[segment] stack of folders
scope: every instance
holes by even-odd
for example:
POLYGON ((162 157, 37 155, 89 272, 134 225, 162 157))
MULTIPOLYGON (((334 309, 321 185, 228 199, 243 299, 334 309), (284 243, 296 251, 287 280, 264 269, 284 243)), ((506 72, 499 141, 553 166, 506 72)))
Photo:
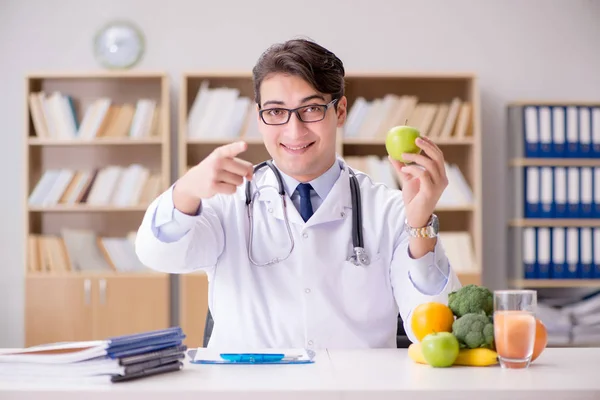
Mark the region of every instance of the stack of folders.
POLYGON ((569 227, 555 226, 553 227, 523 227, 523 254, 525 279, 600 279, 600 227, 569 227))
POLYGON ((132 380, 180 370, 183 366, 182 360, 185 356, 186 347, 182 342, 185 336, 179 326, 167 329, 122 336, 96 341, 55 343, 30 347, 20 350, 0 353, 0 378, 13 378, 63 380, 73 380, 89 382, 118 382, 132 380))
POLYGON ((550 105, 529 105, 522 108, 522 124, 519 128, 523 135, 525 158, 567 159, 571 162, 542 163, 523 166, 524 197, 523 202, 523 218, 547 220, 542 225, 522 228, 522 243, 525 279, 600 279, 600 227, 594 227, 584 219, 600 219, 600 165, 583 159, 600 159, 600 106, 580 104, 550 105), (552 221, 563 220, 582 220, 581 224, 576 223, 565 224, 552 221))
POLYGON ((551 218, 574 219, 587 219, 600 218, 600 166, 525 166, 524 171, 524 188, 525 192, 524 213, 525 218, 551 218))
POLYGON ((528 105, 523 108, 522 125, 524 132, 524 156, 528 158, 600 158, 600 106, 586 105, 570 105, 528 105))

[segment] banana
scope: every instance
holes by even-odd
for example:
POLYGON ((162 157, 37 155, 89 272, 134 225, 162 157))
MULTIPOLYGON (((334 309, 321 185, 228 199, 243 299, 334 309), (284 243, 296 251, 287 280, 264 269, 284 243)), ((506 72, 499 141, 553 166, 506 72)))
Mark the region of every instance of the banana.
MULTIPOLYGON (((485 348, 478 348, 474 349, 460 349, 458 356, 453 365, 470 366, 489 366, 498 364, 498 358, 497 353, 493 350, 485 348)), ((412 343, 408 348, 408 356, 415 362, 421 364, 428 364, 422 353, 420 343, 412 343)))
POLYGON ((425 359, 422 353, 420 343, 413 343, 409 345, 408 350, 408 354, 411 359, 416 362, 422 364, 428 364, 425 359))
POLYGON ((474 366, 487 366, 494 365, 498 364, 498 357, 497 353, 493 350, 486 348, 477 348, 473 349, 461 349, 458 356, 453 365, 474 366))

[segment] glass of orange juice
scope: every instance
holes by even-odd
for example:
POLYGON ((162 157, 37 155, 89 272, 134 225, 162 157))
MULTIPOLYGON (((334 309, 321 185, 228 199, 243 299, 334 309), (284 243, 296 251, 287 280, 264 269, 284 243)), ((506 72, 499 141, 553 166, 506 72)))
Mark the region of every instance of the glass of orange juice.
POLYGON ((495 345, 501 367, 506 368, 528 368, 530 363, 535 343, 536 325, 535 315, 537 307, 537 292, 533 290, 500 290, 494 292, 494 337, 495 345))

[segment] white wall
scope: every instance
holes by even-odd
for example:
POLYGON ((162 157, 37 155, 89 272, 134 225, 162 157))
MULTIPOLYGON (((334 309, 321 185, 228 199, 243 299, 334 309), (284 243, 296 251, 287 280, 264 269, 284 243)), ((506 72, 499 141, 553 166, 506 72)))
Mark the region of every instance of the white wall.
POLYGON ((23 164, 22 135, 24 124, 23 75, 30 70, 86 70, 98 68, 91 51, 92 38, 97 28, 112 18, 130 17, 141 26, 147 37, 147 53, 139 69, 166 69, 173 78, 173 95, 177 96, 181 71, 204 68, 249 69, 267 45, 299 35, 309 36, 329 48, 341 57, 348 69, 475 71, 480 76, 484 142, 484 253, 485 284, 493 288, 503 286, 504 244, 503 238, 505 223, 503 211, 505 141, 504 106, 508 101, 519 98, 593 100, 600 99, 600 1, 549 1, 515 0, 495 1, 439 0, 435 1, 355 0, 361 4, 354 8, 345 1, 220 0, 206 1, 111 0, 97 1, 67 0, 0 0, 0 165, 5 192, 1 198, 2 216, 0 263, 0 347, 23 345, 23 260, 24 249, 22 216, 24 211, 23 175, 18 171, 23 164))

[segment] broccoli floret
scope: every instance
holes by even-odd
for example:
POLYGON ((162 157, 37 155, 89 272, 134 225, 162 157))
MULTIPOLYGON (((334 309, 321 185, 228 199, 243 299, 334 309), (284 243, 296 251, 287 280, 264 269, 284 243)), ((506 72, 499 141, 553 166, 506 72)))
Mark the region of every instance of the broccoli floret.
POLYGON ((456 317, 461 317, 469 313, 478 313, 488 315, 492 315, 493 311, 493 295, 491 291, 485 287, 472 284, 470 284, 448 294, 448 305, 456 317))
POLYGON ((472 313, 468 313, 455 320, 452 326, 452 332, 458 340, 461 348, 494 348, 494 327, 490 317, 482 314, 472 313))

